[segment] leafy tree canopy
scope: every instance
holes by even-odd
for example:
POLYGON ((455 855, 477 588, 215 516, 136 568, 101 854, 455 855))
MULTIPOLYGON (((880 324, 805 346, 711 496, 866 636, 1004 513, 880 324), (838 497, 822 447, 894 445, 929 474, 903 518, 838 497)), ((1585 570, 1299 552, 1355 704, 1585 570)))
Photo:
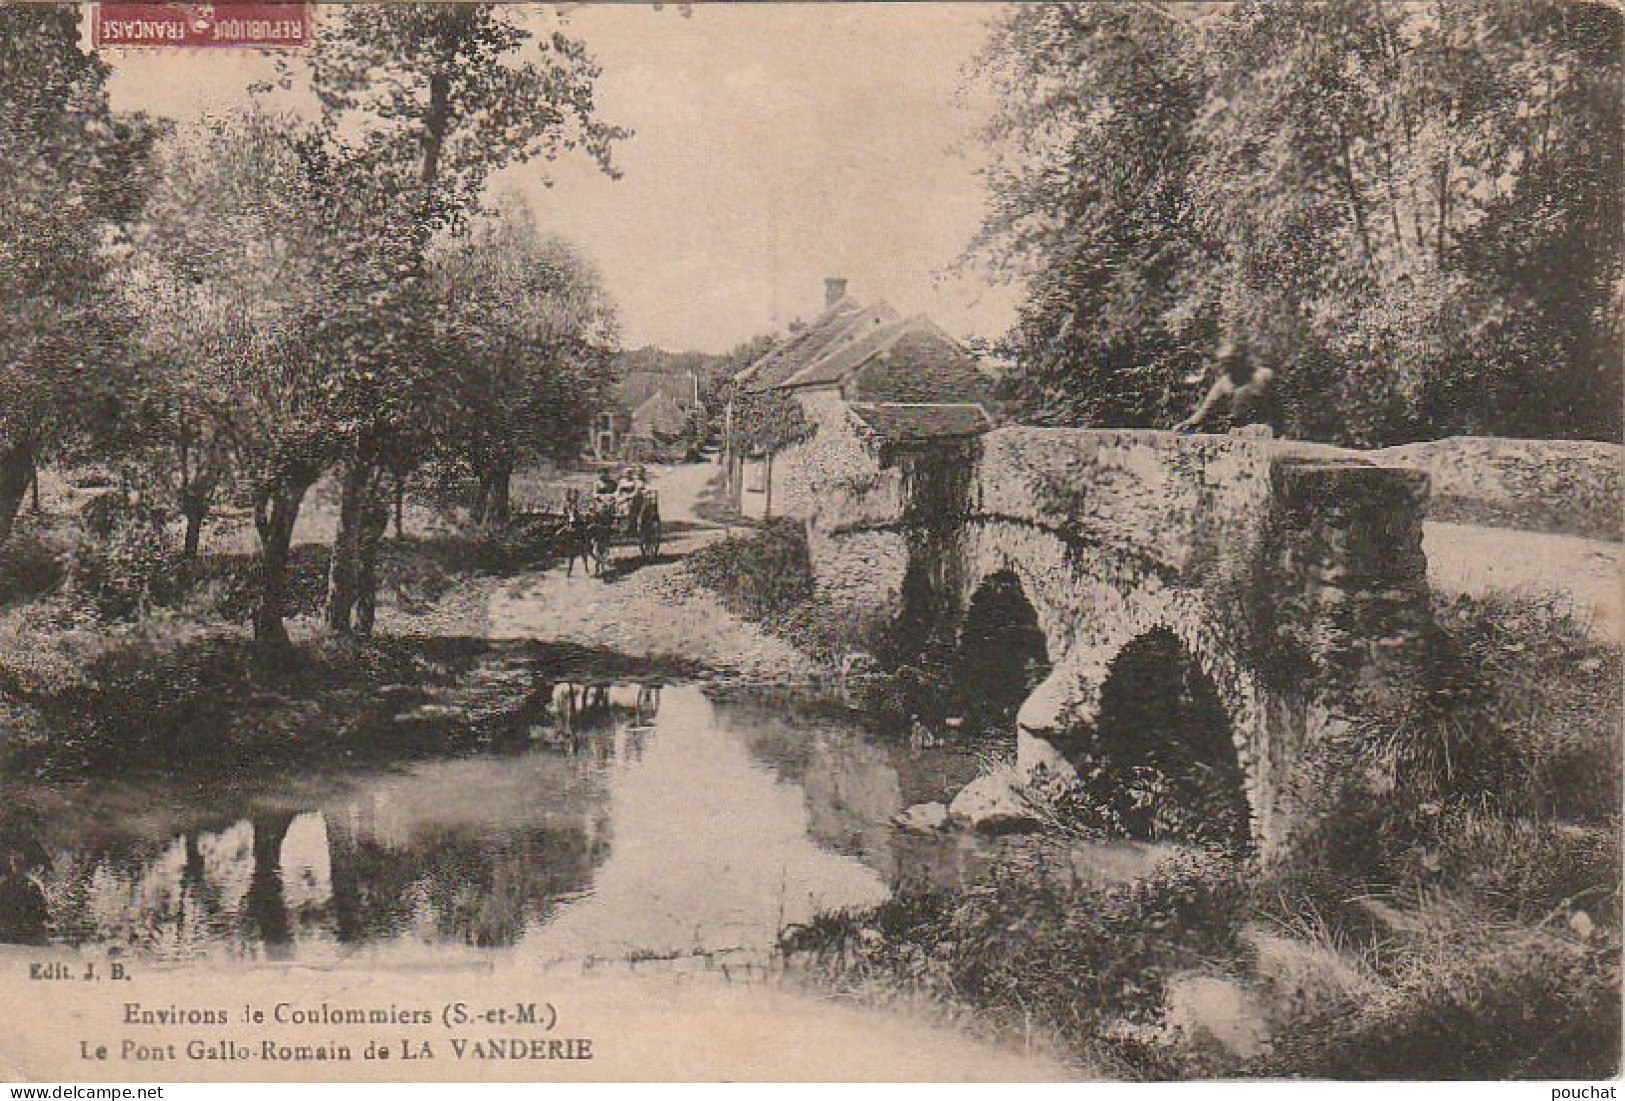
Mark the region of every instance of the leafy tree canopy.
POLYGON ((1228 6, 1145 3, 1017 5, 1001 21, 979 67, 1003 103, 988 129, 992 201, 976 246, 1029 293, 1005 350, 1021 364, 1015 387, 1031 418, 1068 423, 1155 425, 1178 419, 1198 397, 1220 342, 1233 341, 1278 372, 1289 433, 1363 445, 1454 433, 1620 437, 1622 236, 1621 173, 1623 16, 1610 6, 1545 0, 1391 4, 1368 0, 1332 0, 1312 5, 1254 2, 1228 6))

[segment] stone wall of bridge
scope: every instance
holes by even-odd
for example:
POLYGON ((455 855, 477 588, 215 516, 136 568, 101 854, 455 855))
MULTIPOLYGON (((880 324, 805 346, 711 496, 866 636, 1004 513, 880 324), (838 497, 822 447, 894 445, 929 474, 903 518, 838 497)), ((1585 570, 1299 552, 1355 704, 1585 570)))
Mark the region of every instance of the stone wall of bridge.
POLYGON ((925 589, 939 629, 953 632, 979 589, 997 574, 1016 576, 1045 636, 1052 670, 1019 710, 1021 765, 1054 764, 1054 747, 1089 730, 1114 662, 1128 644, 1160 629, 1171 632, 1216 688, 1230 721, 1256 839, 1271 852, 1324 813, 1324 755, 1316 752, 1366 712, 1416 690, 1427 658, 1429 605, 1420 531, 1428 484, 1423 473, 1365 462, 1359 454, 1244 435, 1184 437, 1157 431, 1005 428, 967 444, 888 456, 872 451, 860 478, 855 451, 844 458, 841 488, 828 485, 805 498, 814 566, 823 590, 842 604, 879 615, 898 614, 925 589))

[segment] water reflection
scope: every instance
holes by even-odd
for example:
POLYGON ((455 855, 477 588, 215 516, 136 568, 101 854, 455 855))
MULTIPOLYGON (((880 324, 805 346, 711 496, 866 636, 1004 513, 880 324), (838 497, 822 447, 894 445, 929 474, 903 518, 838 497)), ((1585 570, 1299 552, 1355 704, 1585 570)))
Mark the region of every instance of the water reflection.
POLYGON ((882 877, 861 862, 824 849, 809 832, 804 792, 762 763, 699 690, 684 688, 668 691, 644 752, 611 775, 609 800, 616 838, 611 855, 595 877, 592 893, 526 944, 542 957, 666 955, 770 946, 784 924, 804 921, 820 908, 872 904, 888 896, 882 877))
POLYGON ((899 835, 889 820, 912 802, 943 798, 976 772, 976 760, 964 752, 875 744, 845 720, 783 696, 712 702, 699 687, 565 683, 546 692, 549 705, 520 752, 417 762, 386 772, 291 775, 205 792, 177 784, 10 785, 0 826, 0 942, 59 941, 182 960, 216 954, 276 960, 341 957, 359 952, 423 954, 510 947, 536 959, 662 955, 770 946, 780 929, 825 908, 873 904, 907 880, 954 881, 975 873, 988 858, 986 844, 960 835, 926 838, 899 835))

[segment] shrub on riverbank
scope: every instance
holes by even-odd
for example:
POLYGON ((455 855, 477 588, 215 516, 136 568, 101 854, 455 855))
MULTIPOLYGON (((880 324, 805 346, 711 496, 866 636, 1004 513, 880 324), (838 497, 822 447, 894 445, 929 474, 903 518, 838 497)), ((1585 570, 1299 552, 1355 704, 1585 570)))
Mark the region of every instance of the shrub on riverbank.
POLYGON ((1236 935, 1244 892, 1235 865, 1222 858, 1195 854, 1163 865, 1144 881, 1113 887, 1082 886, 1035 861, 1000 867, 985 884, 957 892, 941 890, 902 895, 871 910, 827 915, 786 932, 780 946, 793 965, 809 968, 838 987, 860 993, 877 984, 958 1001, 992 1018, 993 1025, 1021 1034, 1037 1028, 1063 1038, 1089 1063, 1128 1077, 1159 1077, 1161 1057, 1147 1038, 1158 1026, 1169 979, 1194 969, 1218 970, 1234 964, 1240 950, 1236 935))
POLYGON ((203 773, 284 759, 313 760, 390 755, 430 748, 443 751, 484 735, 450 709, 432 722, 400 724, 396 717, 456 691, 462 674, 485 648, 475 640, 379 639, 364 647, 316 636, 297 642, 273 664, 262 662, 245 630, 161 612, 118 628, 67 627, 26 660, 15 655, 16 635, 0 637, 0 696, 40 718, 28 731, 8 731, 0 746, 8 767, 61 775, 160 768, 203 773))
POLYGON ((699 584, 716 592, 728 609, 751 620, 762 621, 786 615, 812 598, 814 587, 810 556, 804 533, 797 522, 783 519, 770 522, 747 536, 722 539, 697 550, 689 556, 686 565, 690 576, 699 584))
POLYGON ((66 577, 68 544, 60 537, 44 529, 29 529, 15 531, 0 550, 0 607, 31 600, 55 591, 66 577))
MULTIPOLYGON (((855 651, 877 653, 885 649, 885 626, 859 612, 839 606, 817 592, 805 531, 797 520, 777 519, 757 528, 698 549, 685 559, 684 566, 690 581, 715 593, 730 611, 794 646, 833 675, 846 655, 855 651)), ((867 711, 889 719, 891 709, 878 697, 867 711)))

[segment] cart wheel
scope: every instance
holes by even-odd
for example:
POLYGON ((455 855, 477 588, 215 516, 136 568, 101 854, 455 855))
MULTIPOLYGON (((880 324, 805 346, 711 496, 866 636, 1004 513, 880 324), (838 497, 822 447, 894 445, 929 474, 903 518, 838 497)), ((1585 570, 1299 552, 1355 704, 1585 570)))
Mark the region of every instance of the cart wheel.
POLYGON ((655 517, 652 523, 645 524, 640 539, 640 552, 645 561, 650 561, 658 557, 660 551, 662 539, 662 523, 659 517, 655 517))

